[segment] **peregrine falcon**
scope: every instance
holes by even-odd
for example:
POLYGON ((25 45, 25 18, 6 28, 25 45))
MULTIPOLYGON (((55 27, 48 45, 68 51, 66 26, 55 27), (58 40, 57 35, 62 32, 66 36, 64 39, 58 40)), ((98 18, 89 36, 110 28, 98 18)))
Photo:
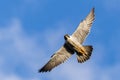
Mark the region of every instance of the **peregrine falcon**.
POLYGON ((40 72, 44 72, 51 71, 52 69, 65 61, 75 53, 76 53, 78 62, 81 63, 82 63, 89 59, 92 53, 93 47, 90 45, 82 45, 82 44, 84 41, 89 32, 90 32, 91 26, 94 20, 95 15, 94 12, 94 8, 93 8, 85 19, 81 22, 80 23, 78 27, 72 35, 67 35, 69 34, 64 35, 65 42, 63 46, 51 56, 51 59, 47 62, 48 63, 44 65, 39 71, 40 72))

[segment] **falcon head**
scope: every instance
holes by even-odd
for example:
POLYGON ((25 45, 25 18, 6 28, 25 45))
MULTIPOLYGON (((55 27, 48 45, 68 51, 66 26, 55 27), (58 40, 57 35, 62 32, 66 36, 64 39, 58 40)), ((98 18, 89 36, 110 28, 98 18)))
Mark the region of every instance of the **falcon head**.
POLYGON ((71 37, 67 34, 65 36, 64 34, 64 39, 66 40, 71 37))

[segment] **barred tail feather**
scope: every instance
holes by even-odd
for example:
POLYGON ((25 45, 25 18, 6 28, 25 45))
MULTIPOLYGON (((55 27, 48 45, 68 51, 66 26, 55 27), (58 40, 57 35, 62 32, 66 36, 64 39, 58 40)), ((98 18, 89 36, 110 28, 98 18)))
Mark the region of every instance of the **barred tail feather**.
POLYGON ((78 53, 77 51, 77 58, 78 62, 82 63, 89 59, 92 53, 93 48, 94 47, 90 46, 86 45, 88 46, 83 46, 85 50, 86 53, 78 53))

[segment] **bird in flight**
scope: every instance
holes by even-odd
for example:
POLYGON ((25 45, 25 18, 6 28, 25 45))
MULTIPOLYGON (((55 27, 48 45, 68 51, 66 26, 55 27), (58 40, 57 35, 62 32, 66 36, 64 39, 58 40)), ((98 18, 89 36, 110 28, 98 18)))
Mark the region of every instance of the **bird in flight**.
POLYGON ((64 35, 65 42, 63 46, 51 56, 51 59, 47 62, 48 63, 44 65, 39 71, 40 72, 44 72, 51 71, 52 69, 65 61, 75 53, 76 53, 78 62, 81 63, 82 63, 89 59, 92 53, 93 47, 90 45, 82 45, 82 44, 84 41, 89 32, 90 32, 91 26, 94 20, 95 15, 94 12, 94 8, 93 8, 85 19, 81 22, 80 23, 78 27, 72 35, 67 35, 69 34, 64 35))

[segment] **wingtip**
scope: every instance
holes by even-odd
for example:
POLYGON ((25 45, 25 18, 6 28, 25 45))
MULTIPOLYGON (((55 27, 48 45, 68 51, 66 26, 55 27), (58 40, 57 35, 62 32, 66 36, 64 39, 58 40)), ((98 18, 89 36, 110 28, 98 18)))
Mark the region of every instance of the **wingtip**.
POLYGON ((95 7, 94 8, 93 6, 92 11, 95 11, 95 7))
POLYGON ((38 69, 38 73, 50 72, 52 70, 50 69, 51 70, 46 70, 43 68, 39 70, 38 69))
POLYGON ((94 19, 93 20, 95 19, 95 7, 93 7, 91 11, 91 13, 94 19))
POLYGON ((39 72, 37 73, 39 73, 48 72, 41 69, 37 71, 39 72))
POLYGON ((93 7, 91 11, 95 16, 95 7, 93 7))
POLYGON ((38 70, 38 74, 39 73, 43 72, 41 73, 46 72, 48 71, 44 70, 44 68, 42 68, 38 70))
POLYGON ((38 73, 43 73, 48 71, 39 70, 38 73))
POLYGON ((38 73, 41 73, 42 72, 41 68, 39 71, 38 69, 38 73))

